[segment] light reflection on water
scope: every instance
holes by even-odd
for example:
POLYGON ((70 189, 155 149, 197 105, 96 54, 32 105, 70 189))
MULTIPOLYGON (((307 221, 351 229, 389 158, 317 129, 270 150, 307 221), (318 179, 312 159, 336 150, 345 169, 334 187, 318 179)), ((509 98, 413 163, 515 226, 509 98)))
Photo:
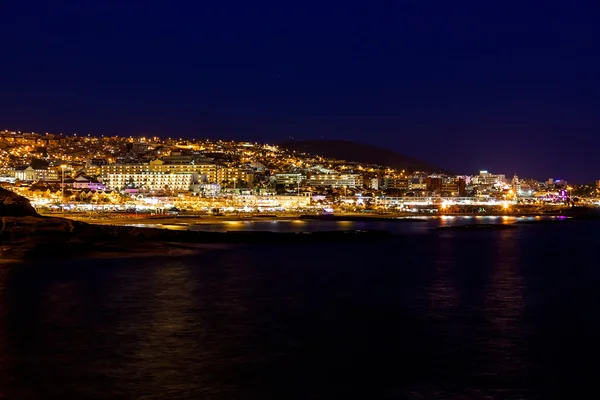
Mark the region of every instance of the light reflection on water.
POLYGON ((426 233, 438 227, 445 226, 452 226, 472 224, 511 224, 522 221, 532 221, 538 219, 555 219, 555 217, 526 217, 504 216, 449 216, 444 215, 428 217, 409 217, 396 221, 333 221, 292 219, 268 220, 252 220, 216 221, 204 222, 200 220, 190 220, 186 223, 176 224, 130 224, 130 226, 159 228, 175 230, 207 231, 212 232, 243 231, 262 231, 285 232, 320 231, 345 230, 387 230, 394 233, 426 233))
POLYGON ((459 215, 437 215, 431 216, 406 217, 388 221, 369 220, 359 221, 336 221, 289 219, 255 220, 226 220, 220 221, 196 219, 181 219, 186 222, 166 224, 155 223, 151 224, 142 223, 125 225, 140 228, 151 228, 215 232, 240 231, 298 232, 307 231, 356 230, 378 229, 385 230, 395 233, 423 233, 442 226, 455 226, 473 224, 512 224, 523 221, 548 220, 568 220, 566 216, 539 216, 459 215))
POLYGON ((520 243, 515 236, 518 232, 512 231, 501 231, 492 257, 494 261, 484 291, 484 299, 483 310, 490 327, 486 348, 488 352, 486 359, 488 365, 482 365, 483 373, 490 373, 501 370, 513 376, 523 369, 524 362, 523 357, 524 351, 523 344, 520 338, 530 329, 523 319, 525 312, 525 288, 522 268, 520 243))
MULTIPOLYGON (((0 398, 34 400, 46 398, 85 399, 304 399, 523 399, 588 398, 580 395, 558 397, 562 388, 592 392, 597 386, 597 368, 593 365, 600 357, 600 294, 600 272, 592 258, 600 244, 597 221, 565 224, 527 225, 520 229, 488 232, 448 231, 440 235, 407 235, 389 240, 359 243, 327 243, 229 246, 197 256, 57 261, 0 269, 0 398)), ((428 230, 436 224, 431 222, 396 225, 428 230)), ((312 226, 315 222, 279 222, 278 227, 312 226)), ((379 227, 390 223, 350 223, 354 226, 379 227)))
POLYGON ((459 291, 455 284, 456 278, 456 252, 457 250, 452 241, 442 238, 436 244, 433 250, 435 255, 434 264, 434 276, 432 283, 428 292, 430 296, 430 305, 429 314, 431 318, 445 320, 447 315, 451 315, 453 310, 457 307, 459 299, 459 291))

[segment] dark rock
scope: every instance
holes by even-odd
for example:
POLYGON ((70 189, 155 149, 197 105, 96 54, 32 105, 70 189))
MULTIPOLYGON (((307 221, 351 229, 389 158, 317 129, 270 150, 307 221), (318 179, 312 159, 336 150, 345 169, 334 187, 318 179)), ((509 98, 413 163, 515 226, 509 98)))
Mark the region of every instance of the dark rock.
POLYGON ((28 199, 4 188, 0 188, 0 216, 24 217, 27 216, 38 216, 38 214, 31 205, 28 199))

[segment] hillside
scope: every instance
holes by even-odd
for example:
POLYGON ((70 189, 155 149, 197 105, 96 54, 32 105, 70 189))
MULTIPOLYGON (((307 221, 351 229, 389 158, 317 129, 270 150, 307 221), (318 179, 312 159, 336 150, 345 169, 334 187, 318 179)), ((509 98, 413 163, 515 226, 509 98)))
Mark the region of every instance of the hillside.
POLYGON ((335 159, 381 165, 391 167, 402 170, 413 171, 444 172, 443 169, 420 160, 415 159, 390 150, 374 146, 349 141, 337 140, 317 140, 297 141, 293 140, 284 142, 279 144, 280 147, 306 153, 335 159))

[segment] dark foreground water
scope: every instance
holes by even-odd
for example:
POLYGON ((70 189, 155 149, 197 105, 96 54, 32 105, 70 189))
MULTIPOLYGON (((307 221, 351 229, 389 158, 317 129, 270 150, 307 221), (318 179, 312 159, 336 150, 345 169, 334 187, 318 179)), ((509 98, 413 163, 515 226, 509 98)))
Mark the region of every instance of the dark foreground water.
POLYGON ((103 259, 17 266, 0 269, 0 399, 524 399, 559 399, 596 398, 600 356, 600 223, 578 222, 491 232, 423 232, 388 241, 372 243, 218 247, 194 257, 107 260, 103 259))

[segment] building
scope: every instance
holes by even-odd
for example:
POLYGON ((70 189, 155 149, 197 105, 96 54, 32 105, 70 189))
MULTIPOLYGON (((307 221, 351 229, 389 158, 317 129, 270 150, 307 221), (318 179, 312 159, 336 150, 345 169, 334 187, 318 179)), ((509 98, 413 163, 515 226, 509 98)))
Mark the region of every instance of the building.
POLYGON ((20 181, 31 182, 36 181, 37 179, 37 172, 30 166, 19 166, 15 168, 15 179, 20 181))
POLYGON ((103 177, 110 175, 131 174, 139 174, 145 172, 149 172, 149 168, 148 164, 141 164, 137 163, 135 164, 109 164, 100 166, 100 172, 103 177))
POLYGON ((410 190, 415 191, 426 191, 427 189, 427 184, 424 182, 418 182, 411 181, 410 186, 410 190))
POLYGON ((391 176, 385 176, 383 185, 385 189, 390 190, 409 190, 410 186, 410 182, 408 178, 391 176))
POLYGON ((90 167, 91 166, 95 166, 99 167, 108 164, 107 160, 102 158, 94 158, 86 160, 86 166, 90 167))
POLYGON ((57 181, 61 179, 62 177, 62 171, 56 168, 47 168, 47 169, 35 171, 38 173, 38 180, 45 181, 57 181))
POLYGON ((59 179, 59 174, 57 170, 53 168, 48 168, 48 163, 42 160, 33 159, 29 166, 19 166, 14 169, 14 176, 16 180, 32 182, 33 181, 55 181, 59 179))
POLYGON ((381 185, 381 179, 376 177, 374 178, 372 178, 368 179, 366 183, 368 188, 375 190, 379 190, 381 185))
POLYGON ((262 163, 255 161, 249 163, 249 167, 258 172, 262 172, 266 170, 266 167, 262 163))
POLYGON ((437 192, 435 191, 441 192, 442 190, 443 182, 443 178, 439 176, 430 176, 425 179, 425 181, 427 190, 431 192, 437 192))
POLYGON ((204 196, 215 196, 219 194, 221 190, 220 185, 215 183, 196 183, 192 184, 190 189, 192 192, 200 194, 204 196))
MULTIPOLYGON (((197 175, 200 182, 209 183, 216 183, 220 177, 217 176, 218 168, 216 164, 196 163, 186 156, 182 156, 181 160, 173 157, 169 157, 169 162, 165 162, 165 158, 161 159, 153 160, 148 163, 112 164, 102 165, 98 167, 90 167, 86 168, 87 172, 92 175, 96 172, 105 179, 110 175, 131 175, 147 173, 164 173, 193 174, 197 175)), ((238 171, 226 170, 223 175, 227 178, 236 178, 246 180, 248 174, 239 173, 238 171)))
POLYGON ((217 169, 216 174, 216 179, 217 183, 236 183, 245 182, 250 183, 249 174, 244 170, 240 168, 234 167, 222 167, 217 169))
POLYGON ((0 177, 5 178, 15 178, 15 174, 16 170, 14 167, 5 166, 1 166, 3 167, 0 167, 0 177))
POLYGON ((187 165, 192 164, 194 160, 194 156, 190 155, 181 155, 181 153, 177 152, 173 152, 168 156, 164 156, 160 159, 166 164, 183 164, 187 165))
POLYGON ((208 163, 184 162, 166 162, 164 157, 161 159, 154 160, 149 162, 148 169, 149 172, 178 173, 190 173, 197 174, 200 182, 207 183, 217 183, 217 165, 208 163))
POLYGON ((352 188, 359 188, 363 186, 362 176, 358 174, 325 174, 323 175, 314 175, 308 179, 307 179, 306 183, 310 186, 339 188, 343 187, 352 188))
POLYGON ((441 192, 442 196, 455 196, 461 197, 466 194, 466 183, 465 179, 461 178, 447 178, 442 180, 441 192))
POLYGON ((459 177, 433 176, 425 178, 425 182, 427 190, 433 193, 439 194, 439 195, 444 197, 451 196, 464 196, 466 192, 466 182, 464 178, 459 177))
POLYGON ((97 180, 83 175, 81 175, 76 177, 73 181, 73 189, 89 189, 94 191, 105 190, 107 186, 97 180))
POLYGON ((505 179, 505 175, 497 175, 491 174, 486 170, 482 170, 484 171, 480 171, 479 175, 473 178, 475 184, 480 185, 496 185, 504 183, 505 179))
POLYGON ((277 185, 297 185, 301 184, 304 179, 305 181, 305 176, 301 174, 275 174, 275 181, 277 185))
POLYGON ((195 164, 193 171, 198 174, 199 178, 201 182, 210 183, 217 183, 218 178, 217 175, 217 171, 218 169, 216 164, 206 164, 203 163, 199 164, 195 164))
POLYGON ((104 179, 104 183, 108 189, 115 190, 121 190, 127 187, 133 187, 141 190, 158 191, 189 191, 191 187, 192 183, 196 182, 198 178, 196 174, 188 173, 174 173, 152 172, 140 172, 138 173, 122 173, 108 174, 104 179))
POLYGON ((568 185, 568 182, 565 180, 549 178, 545 183, 547 186, 556 187, 564 187, 568 185))
POLYGON ((520 193, 521 189, 521 184, 517 174, 516 173, 513 177, 512 184, 512 188, 515 194, 516 194, 520 193))

